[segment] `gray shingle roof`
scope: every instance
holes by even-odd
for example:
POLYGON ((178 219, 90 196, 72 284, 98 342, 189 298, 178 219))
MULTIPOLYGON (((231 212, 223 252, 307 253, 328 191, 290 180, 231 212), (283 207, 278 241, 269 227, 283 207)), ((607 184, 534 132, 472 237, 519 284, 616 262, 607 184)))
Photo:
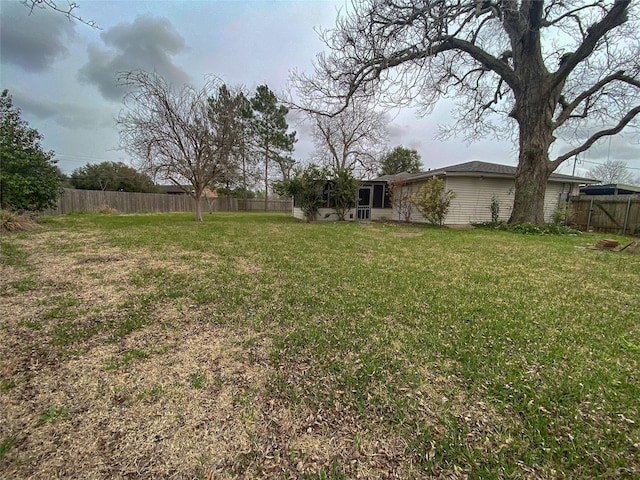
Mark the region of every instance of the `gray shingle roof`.
MULTIPOLYGON (((377 181, 392 181, 397 178, 403 178, 409 181, 416 181, 436 176, 479 176, 502 177, 511 178, 515 177, 516 167, 479 161, 470 161, 437 169, 411 174, 402 173, 395 175, 388 175, 374 179, 377 181)), ((596 183, 597 181, 593 179, 553 173, 550 177, 550 181, 561 181, 573 183, 596 183)))

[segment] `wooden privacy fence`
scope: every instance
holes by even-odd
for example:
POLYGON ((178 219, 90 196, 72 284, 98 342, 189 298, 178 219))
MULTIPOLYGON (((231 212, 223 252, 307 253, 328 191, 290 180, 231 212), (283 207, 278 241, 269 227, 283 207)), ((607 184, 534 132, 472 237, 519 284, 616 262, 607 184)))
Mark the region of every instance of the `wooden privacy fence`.
MULTIPOLYGON (((191 212, 195 211, 193 200, 190 196, 184 195, 103 191, 64 189, 64 193, 58 201, 57 208, 42 212, 46 215, 54 215, 74 213, 85 213, 96 212, 110 208, 114 209, 121 213, 154 213, 177 212, 191 212)), ((265 199, 241 199, 229 197, 221 197, 219 198, 202 198, 200 201, 204 212, 233 211, 265 211, 265 199)), ((268 200, 266 204, 268 212, 277 212, 290 213, 292 209, 292 200, 268 200)))
POLYGON ((570 198, 573 209, 572 224, 579 229, 585 231, 595 231, 640 236, 640 195, 599 195, 587 196, 581 195, 570 198))

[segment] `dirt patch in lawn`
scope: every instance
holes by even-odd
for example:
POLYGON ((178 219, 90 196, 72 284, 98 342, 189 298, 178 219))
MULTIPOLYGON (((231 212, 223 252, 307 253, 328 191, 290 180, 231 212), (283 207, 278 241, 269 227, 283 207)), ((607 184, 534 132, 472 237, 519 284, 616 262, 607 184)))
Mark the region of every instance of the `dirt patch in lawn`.
MULTIPOLYGON (((126 251, 103 244, 97 236, 78 234, 37 233, 26 241, 15 241, 28 257, 29 268, 2 266, 0 315, 3 333, 0 337, 0 376, 2 380, 0 426, 4 452, 0 461, 0 478, 196 478, 279 477, 286 471, 296 476, 330 462, 348 442, 327 429, 318 430, 319 420, 304 406, 294 408, 267 396, 269 378, 273 373, 268 361, 270 338, 211 323, 202 309, 188 308, 169 302, 157 304, 145 313, 155 321, 117 337, 114 332, 136 306, 134 299, 148 295, 150 286, 132 284, 132 276, 141 269, 162 268, 174 273, 189 271, 188 262, 174 261, 178 256, 144 250, 126 251), (27 279, 27 288, 19 287, 27 279)), ((258 271, 248 258, 239 267, 242 272, 258 271)))
MULTIPOLYGON (((125 251, 105 244, 98 236, 80 233, 36 232, 25 239, 12 241, 26 253, 28 266, 3 266, 0 278, 0 353, 1 404, 0 413, 0 478, 84 478, 107 479, 142 478, 298 478, 305 475, 324 479, 335 465, 357 478, 406 478, 419 476, 405 456, 407 445, 404 439, 383 427, 365 423, 349 409, 326 411, 279 397, 272 385, 280 373, 270 360, 271 334, 212 322, 210 309, 185 304, 181 298, 150 299, 154 286, 134 281, 136 272, 147 268, 187 274, 194 265, 180 256, 140 249, 125 251)), ((257 261, 249 256, 241 260, 238 270, 250 274, 261 271, 257 261)), ((438 395, 439 387, 425 397, 425 413, 438 395)))
POLYGON ((405 238, 418 237, 422 235, 423 234, 418 233, 404 232, 394 232, 393 235, 397 237, 407 237, 405 238))

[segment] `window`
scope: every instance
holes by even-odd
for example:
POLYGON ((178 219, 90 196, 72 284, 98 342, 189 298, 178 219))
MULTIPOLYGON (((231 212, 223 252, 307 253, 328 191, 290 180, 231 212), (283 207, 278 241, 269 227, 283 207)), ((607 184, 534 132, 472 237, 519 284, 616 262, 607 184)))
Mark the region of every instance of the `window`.
POLYGON ((373 198, 373 208, 383 208, 384 194, 384 185, 374 185, 373 198))
POLYGON ((388 189, 385 184, 375 184, 373 191, 373 208, 391 208, 391 202, 388 189))

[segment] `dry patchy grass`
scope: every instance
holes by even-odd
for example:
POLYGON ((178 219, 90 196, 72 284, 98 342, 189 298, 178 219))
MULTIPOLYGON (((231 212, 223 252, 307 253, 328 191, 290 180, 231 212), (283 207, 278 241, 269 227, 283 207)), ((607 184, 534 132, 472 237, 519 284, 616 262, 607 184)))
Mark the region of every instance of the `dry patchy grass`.
MULTIPOLYGON (((175 251, 110 247, 95 232, 42 231, 14 242, 28 259, 30 288, 16 288, 26 270, 18 266, 2 265, 0 317, 4 319, 0 339, 0 376, 3 380, 0 430, 9 447, 0 460, 1 478, 236 478, 240 477, 291 478, 331 471, 331 465, 353 464, 350 470, 360 478, 406 477, 412 469, 402 461, 407 442, 393 432, 361 426, 359 416, 346 405, 327 411, 310 409, 304 402, 295 406, 273 394, 272 380, 277 373, 268 360, 271 340, 267 335, 213 324, 199 306, 157 301, 145 314, 155 319, 121 337, 113 334, 135 301, 153 291, 153 285, 136 282, 136 272, 163 270, 179 275, 195 268, 175 251), (195 389, 193 379, 200 379, 195 389)), ((241 274, 259 274, 261 269, 248 252, 236 262, 241 274)))
POLYGON ((217 216, 208 226, 180 225, 180 219, 116 216, 64 218, 38 231, 16 235, 6 243, 0 278, 0 380, 0 477, 5 478, 448 478, 549 478, 588 477, 599 468, 602 478, 631 476, 639 471, 637 407, 618 400, 632 390, 636 364, 639 332, 628 319, 638 314, 637 290, 628 286, 640 271, 635 262, 599 277, 585 277, 585 271, 626 264, 609 252, 577 251, 575 240, 554 246, 552 240, 515 242, 503 233, 446 232, 401 226, 309 225, 258 217, 217 216), (598 352, 590 335, 623 342, 598 352), (568 279, 583 280, 579 292, 560 291, 568 279), (604 385, 595 372, 608 374, 611 385, 604 385))

